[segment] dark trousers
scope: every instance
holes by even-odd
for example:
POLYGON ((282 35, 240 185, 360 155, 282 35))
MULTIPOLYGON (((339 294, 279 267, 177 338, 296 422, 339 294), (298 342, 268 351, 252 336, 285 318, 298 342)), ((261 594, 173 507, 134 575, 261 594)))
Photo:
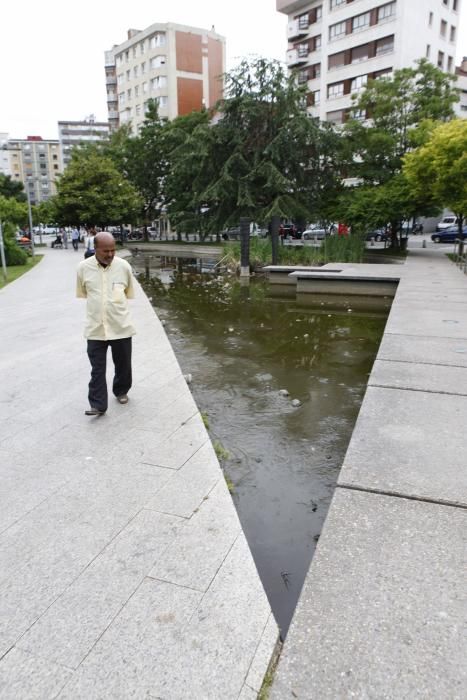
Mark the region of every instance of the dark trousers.
POLYGON ((115 396, 120 396, 127 393, 131 387, 132 383, 131 357, 132 345, 132 339, 130 337, 116 340, 87 340, 87 351, 91 367, 91 379, 89 383, 88 397, 90 406, 101 411, 106 411, 108 406, 108 397, 106 377, 106 365, 107 349, 110 345, 115 369, 115 374, 112 389, 115 396))

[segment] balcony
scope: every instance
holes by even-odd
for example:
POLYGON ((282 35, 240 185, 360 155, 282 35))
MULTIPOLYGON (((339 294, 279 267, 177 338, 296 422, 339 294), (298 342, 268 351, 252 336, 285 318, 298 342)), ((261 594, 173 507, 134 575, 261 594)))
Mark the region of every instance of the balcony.
POLYGON ((119 114, 118 111, 110 110, 108 112, 108 118, 111 119, 117 119, 119 118, 119 114))
POLYGON ((305 49, 290 49, 286 55, 286 60, 288 67, 303 65, 308 62, 308 49, 304 50, 305 49))
POLYGON ((106 79, 106 85, 115 85, 117 84, 117 80, 116 76, 107 76, 106 79))
POLYGON ((309 25, 308 21, 305 22, 301 19, 295 19, 297 20, 292 20, 288 23, 287 34, 288 41, 294 41, 301 38, 305 37, 308 33, 309 25))

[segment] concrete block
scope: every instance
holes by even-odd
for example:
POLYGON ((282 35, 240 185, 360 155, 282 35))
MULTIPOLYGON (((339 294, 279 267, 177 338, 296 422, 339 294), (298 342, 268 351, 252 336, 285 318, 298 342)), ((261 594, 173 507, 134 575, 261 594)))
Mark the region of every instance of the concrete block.
POLYGON ((194 455, 202 446, 209 439, 204 425, 198 412, 167 437, 158 443, 148 446, 144 454, 142 461, 148 464, 173 469, 178 469, 194 455))
POLYGON ((432 364, 413 363, 397 361, 375 360, 368 385, 373 386, 432 392, 444 394, 452 394, 467 395, 467 367, 457 367, 432 364))
POLYGON ((467 413, 467 397, 438 394, 435 401, 433 395, 427 392, 368 387, 338 480, 339 485, 359 488, 459 505, 467 505, 467 472, 465 468, 467 449, 467 432, 465 428, 465 417, 467 413), (450 458, 446 460, 447 449, 450 458))
POLYGON ((377 356, 377 360, 385 360, 418 363, 426 363, 430 365, 441 365, 467 367, 467 339, 462 339, 435 337, 429 337, 425 335, 399 335, 384 333, 377 356))
POLYGON ((270 699, 279 700, 293 697, 332 700, 336 698, 464 698, 467 680, 462 627, 465 620, 465 584, 463 569, 467 512, 463 509, 341 489, 337 489, 280 659, 270 699))

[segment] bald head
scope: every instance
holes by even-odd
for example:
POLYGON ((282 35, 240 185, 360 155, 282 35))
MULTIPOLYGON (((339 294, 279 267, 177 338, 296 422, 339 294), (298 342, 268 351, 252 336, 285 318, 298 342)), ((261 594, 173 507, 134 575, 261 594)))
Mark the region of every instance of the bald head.
POLYGON ((95 235, 94 240, 95 258, 103 265, 109 265, 113 260, 115 253, 115 238, 108 232, 100 232, 95 235))

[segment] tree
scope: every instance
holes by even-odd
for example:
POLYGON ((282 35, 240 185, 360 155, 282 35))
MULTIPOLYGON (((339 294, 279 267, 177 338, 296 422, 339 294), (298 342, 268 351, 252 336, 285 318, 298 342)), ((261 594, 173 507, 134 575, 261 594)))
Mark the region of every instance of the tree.
POLYGON ((159 216, 164 203, 163 192, 163 184, 166 173, 166 160, 164 144, 166 120, 159 117, 158 112, 158 106, 155 100, 149 100, 147 108, 145 119, 137 136, 132 136, 128 126, 124 126, 112 136, 109 144, 104 147, 104 153, 112 158, 119 170, 135 188, 140 196, 140 209, 138 216, 146 227, 153 219, 159 216))
POLYGON ((20 182, 14 181, 11 176, 0 173, 0 196, 8 198, 13 198, 20 202, 25 202, 27 198, 25 193, 23 184, 20 182))
POLYGON ((297 87, 295 76, 288 76, 279 63, 258 59, 250 62, 243 60, 239 66, 225 77, 225 99, 218 105, 215 119, 210 123, 193 121, 178 146, 169 153, 169 160, 173 177, 169 174, 171 215, 190 226, 201 219, 205 222, 206 230, 217 232, 225 226, 237 225, 241 216, 263 223, 275 215, 282 218, 309 219, 316 208, 325 189, 337 177, 335 168, 337 137, 328 127, 321 128, 318 122, 309 118, 304 108, 304 92, 297 87), (177 192, 176 172, 183 183, 192 178, 191 198, 177 192))
POLYGON ((354 97, 353 112, 366 114, 368 118, 364 121, 350 119, 343 132, 347 157, 347 175, 357 179, 364 192, 352 191, 358 200, 353 203, 346 192, 340 206, 348 222, 361 204, 367 202, 376 219, 382 224, 391 223, 392 246, 399 245, 397 236, 402 219, 433 211, 434 201, 426 198, 415 197, 401 173, 404 155, 425 141, 433 127, 433 121, 445 121, 454 117, 452 105, 458 100, 457 91, 453 86, 455 77, 444 73, 423 58, 415 67, 396 70, 391 78, 384 77, 370 81, 362 93, 354 97), (388 211, 388 201, 392 205, 388 211))
POLYGON ((417 149, 405 155, 403 172, 408 182, 412 195, 421 199, 432 198, 440 207, 447 206, 458 216, 459 233, 462 233, 462 222, 467 213, 467 121, 457 119, 434 128, 428 141, 417 149))
POLYGON ((26 261, 27 255, 25 251, 19 248, 15 241, 15 232, 19 226, 24 226, 27 220, 27 207, 25 203, 19 201, 14 196, 6 197, 0 194, 0 220, 2 224, 6 262, 7 265, 13 265, 22 264, 26 261))
POLYGON ((134 221, 142 206, 141 198, 134 187, 117 169, 113 161, 107 156, 102 155, 95 149, 76 149, 67 168, 57 183, 58 194, 52 200, 56 210, 58 222, 64 225, 73 225, 84 224, 98 226, 104 228, 108 225, 134 221))

